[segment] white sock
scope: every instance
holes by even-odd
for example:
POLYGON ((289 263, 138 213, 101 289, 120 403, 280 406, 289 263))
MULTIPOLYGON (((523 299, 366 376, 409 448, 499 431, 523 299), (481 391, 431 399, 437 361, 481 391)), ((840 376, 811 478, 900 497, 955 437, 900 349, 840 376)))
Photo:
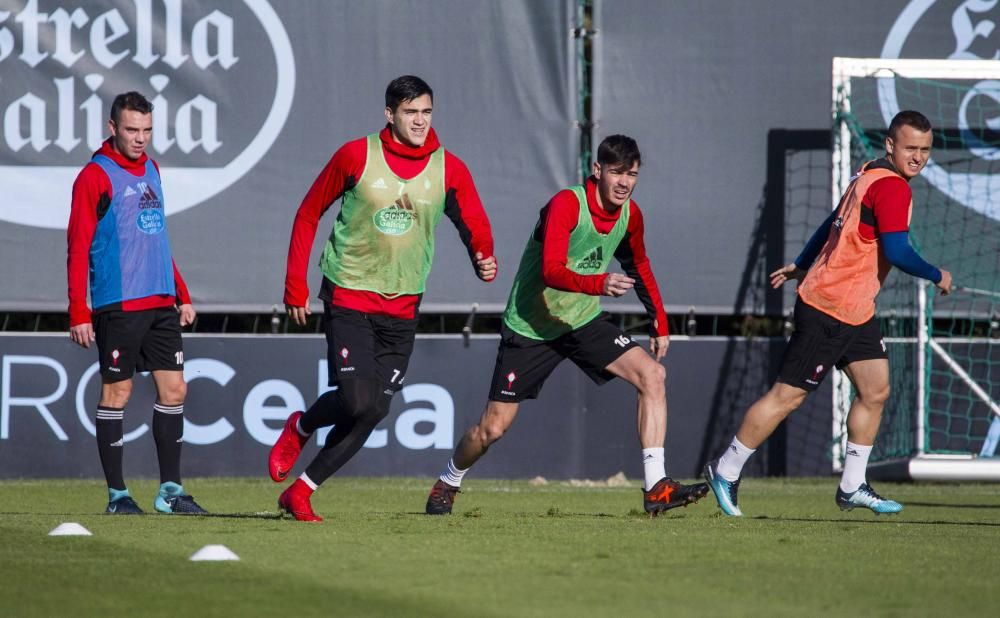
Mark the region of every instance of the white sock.
POLYGON ((454 487, 460 487, 462 480, 468 469, 460 469, 455 466, 453 459, 449 459, 445 471, 439 476, 440 480, 454 487))
POLYGON ((304 471, 299 478, 309 487, 314 491, 318 489, 318 485, 313 481, 309 478, 304 471))
POLYGON ((308 438, 311 434, 304 431, 301 425, 301 415, 296 421, 295 428, 299 435, 302 437, 308 438))
POLYGON ((658 481, 666 476, 665 469, 665 459, 664 448, 660 447, 658 448, 646 448, 642 449, 642 456, 645 480, 644 489, 647 491, 655 485, 658 481))
POLYGON ((728 481, 732 482, 739 479, 743 468, 748 459, 757 450, 748 448, 744 445, 734 436, 731 444, 723 455, 719 458, 716 470, 719 476, 728 481))
POLYGON ((868 462, 873 446, 858 445, 848 441, 846 445, 843 474, 840 484, 840 489, 846 493, 851 493, 857 490, 866 479, 866 470, 868 462))

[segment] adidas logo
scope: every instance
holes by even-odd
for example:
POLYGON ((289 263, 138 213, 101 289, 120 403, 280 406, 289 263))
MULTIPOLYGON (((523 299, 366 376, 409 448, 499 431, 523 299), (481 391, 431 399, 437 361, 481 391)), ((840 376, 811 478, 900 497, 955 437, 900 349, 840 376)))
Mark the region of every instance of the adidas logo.
POLYGON ((138 191, 140 192, 139 205, 140 209, 158 208, 162 207, 158 196, 151 186, 141 181, 137 186, 138 191))
POLYGON ((379 177, 376 181, 371 184, 371 188, 378 189, 387 189, 388 187, 383 178, 379 177))
POLYGON ((603 263, 603 247, 600 246, 591 251, 591 252, 588 256, 576 264, 575 268, 580 269, 598 269, 602 267, 603 263))
POLYGON ((128 197, 136 194, 136 192, 131 186, 127 186, 124 192, 124 197, 128 197))
POLYGON ((400 211, 406 211, 406 217, 412 220, 417 220, 418 216, 408 194, 404 194, 394 202, 392 206, 394 206, 400 211))

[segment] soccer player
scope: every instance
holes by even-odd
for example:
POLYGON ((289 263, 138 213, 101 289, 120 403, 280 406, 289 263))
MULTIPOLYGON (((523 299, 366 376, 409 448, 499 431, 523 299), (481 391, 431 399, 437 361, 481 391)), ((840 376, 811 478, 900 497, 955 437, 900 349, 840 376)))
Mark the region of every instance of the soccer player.
POLYGON ((102 383, 95 424, 98 449, 109 492, 108 514, 130 514, 143 513, 130 495, 123 478, 123 413, 132 391, 134 371, 151 371, 157 392, 153 415, 153 432, 162 482, 153 507, 161 513, 206 513, 182 487, 180 469, 185 394, 181 328, 193 322, 195 313, 188 290, 171 256, 158 165, 144 153, 152 134, 152 104, 140 93, 130 92, 118 95, 113 101, 108 126, 111 134, 80 173, 73 186, 68 233, 68 284, 70 339, 86 349, 96 340, 102 383), (87 307, 88 270, 93 314, 87 307))
POLYGON ((414 342, 418 308, 434 254, 434 231, 443 213, 455 224, 479 279, 493 281, 497 271, 490 225, 468 169, 460 159, 442 147, 431 125, 434 92, 422 78, 404 75, 390 82, 385 93, 386 127, 380 132, 349 142, 336 151, 303 200, 294 221, 288 257, 284 300, 289 314, 296 323, 304 325, 310 312, 306 279, 308 259, 320 217, 339 198, 344 198, 320 262, 323 278, 319 294, 324 306, 323 324, 328 346, 329 384, 338 388, 322 395, 305 413, 295 412, 288 419, 269 457, 269 472, 274 482, 282 482, 292 469, 305 442, 316 429, 335 424, 319 453, 297 480, 279 498, 279 507, 301 521, 322 521, 311 508, 310 495, 358 452, 378 423, 388 414, 392 396, 402 387, 414 342))
POLYGON ((801 281, 794 311, 794 330, 785 353, 779 376, 770 391, 749 408, 738 431, 724 455, 705 466, 705 475, 724 514, 742 516, 736 496, 744 463, 783 420, 801 404, 809 392, 818 388, 833 365, 843 370, 858 391, 847 417, 848 436, 843 474, 834 500, 843 511, 863 507, 878 513, 899 513, 903 507, 898 502, 881 497, 866 481, 866 468, 890 388, 888 356, 875 315, 875 297, 893 265, 910 275, 932 281, 945 294, 951 293, 951 273, 928 264, 912 249, 907 238, 912 207, 912 194, 908 183, 925 167, 932 147, 931 123, 917 111, 902 111, 892 119, 885 142, 885 157, 866 163, 850 183, 837 208, 817 230, 795 261, 770 274, 774 289, 791 280, 801 281))
POLYGON ((503 318, 500 344, 487 406, 479 422, 467 430, 428 497, 425 511, 429 514, 449 514, 465 473, 512 425, 522 400, 536 398, 548 376, 562 360, 568 358, 598 385, 620 376, 638 389, 638 430, 644 466, 644 509, 652 515, 696 501, 708 493, 706 484, 682 485, 666 476, 664 453, 667 413, 664 367, 660 364, 669 344, 666 316, 644 247, 642 215, 636 203, 630 199, 638 177, 642 157, 634 139, 614 134, 600 143, 592 176, 582 185, 559 191, 543 209, 525 248, 503 318), (634 286, 651 319, 650 355, 624 334, 601 309, 599 296, 621 296, 634 286), (628 274, 607 272, 612 255, 628 274))

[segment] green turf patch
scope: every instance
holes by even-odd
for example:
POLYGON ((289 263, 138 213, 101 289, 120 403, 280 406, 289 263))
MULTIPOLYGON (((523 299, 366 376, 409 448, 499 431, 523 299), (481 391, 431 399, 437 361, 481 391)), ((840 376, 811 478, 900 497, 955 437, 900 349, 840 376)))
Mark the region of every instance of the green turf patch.
MULTIPOLYGON (((190 479, 184 485, 213 516, 101 516, 106 493, 101 483, 90 481, 0 481, 0 614, 22 616, 134 614, 146 615, 543 616, 640 615, 811 615, 825 613, 899 616, 988 614, 996 610, 997 539, 1000 535, 1000 486, 973 484, 876 485, 879 492, 906 505, 902 515, 877 517, 868 511, 840 512, 834 504, 835 480, 745 480, 739 493, 744 519, 722 517, 712 499, 650 519, 642 510, 640 487, 574 487, 567 484, 468 480, 451 516, 429 517, 421 512, 432 481, 425 479, 331 479, 313 499, 314 509, 327 521, 312 525, 279 518, 275 503, 280 487, 265 480, 190 479), (241 557, 240 562, 194 563, 187 558, 207 544, 224 544, 241 557), (49 530, 66 521, 77 521, 93 532, 93 537, 48 537, 49 530)), ((155 483, 133 482, 131 492, 143 508, 151 511, 155 483)))

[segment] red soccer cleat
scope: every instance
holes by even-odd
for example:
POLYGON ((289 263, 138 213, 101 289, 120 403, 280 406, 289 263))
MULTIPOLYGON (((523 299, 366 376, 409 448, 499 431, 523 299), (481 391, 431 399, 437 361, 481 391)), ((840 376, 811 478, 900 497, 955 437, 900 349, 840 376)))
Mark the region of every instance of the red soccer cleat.
POLYGON ((321 522, 324 520, 313 512, 309 498, 314 491, 301 479, 295 479, 297 480, 281 494, 278 500, 279 509, 291 515, 298 521, 311 522, 321 522))
POLYGON ((283 482, 291 471, 295 464, 308 437, 302 437, 296 428, 296 424, 303 414, 300 410, 289 416, 277 441, 270 451, 268 463, 270 477, 275 482, 283 482))

